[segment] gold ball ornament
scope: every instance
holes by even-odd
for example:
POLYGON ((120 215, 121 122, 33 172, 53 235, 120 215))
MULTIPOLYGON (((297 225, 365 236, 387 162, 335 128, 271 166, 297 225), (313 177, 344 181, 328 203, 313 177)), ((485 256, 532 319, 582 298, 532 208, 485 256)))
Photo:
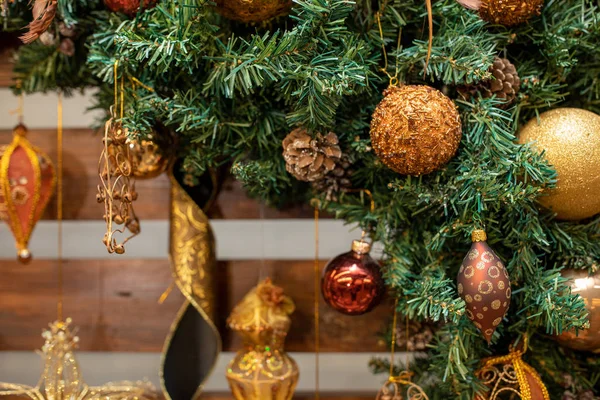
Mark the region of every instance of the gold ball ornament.
POLYGON ((429 86, 412 85, 390 86, 384 93, 384 99, 379 103, 374 112, 371 124, 370 133, 373 149, 382 162, 391 169, 403 175, 425 175, 440 169, 454 156, 459 146, 462 134, 460 116, 454 103, 446 96, 439 91, 429 86))
POLYGON ((533 142, 533 147, 540 151, 544 151, 544 155, 547 160, 557 171, 557 184, 556 188, 548 190, 545 196, 540 196, 538 201, 543 206, 556 213, 556 218, 564 220, 578 220, 590 217, 600 212, 600 116, 585 110, 573 108, 558 108, 544 113, 539 116, 539 124, 536 118, 526 124, 519 134, 518 141, 522 144, 533 142))
POLYGON ((491 23, 507 26, 512 26, 524 23, 534 16, 540 15, 545 0, 483 0, 479 9, 480 17, 484 20, 491 23))
POLYGON ((157 177, 165 171, 168 165, 169 160, 162 147, 155 142, 154 138, 158 136, 155 133, 147 135, 144 139, 137 139, 128 141, 129 150, 132 163, 132 173, 135 178, 140 179, 149 179, 157 177))
POLYGON ((570 269, 562 272, 562 276, 571 280, 572 293, 581 295, 586 305, 590 326, 587 330, 579 330, 578 334, 574 331, 564 332, 555 338, 562 346, 581 351, 588 351, 596 353, 600 353, 600 273, 590 276, 587 271, 570 269))
POLYGON ((288 14, 293 4, 291 0, 215 0, 216 6, 219 13, 225 17, 233 20, 248 23, 253 23, 262 22, 280 16, 288 14))

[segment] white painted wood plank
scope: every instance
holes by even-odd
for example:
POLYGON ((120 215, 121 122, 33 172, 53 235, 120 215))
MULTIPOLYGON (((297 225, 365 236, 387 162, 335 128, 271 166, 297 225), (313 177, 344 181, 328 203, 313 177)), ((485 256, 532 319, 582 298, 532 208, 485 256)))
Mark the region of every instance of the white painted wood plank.
MULTIPOLYGON (((217 255, 220 260, 252 260, 257 259, 308 260, 314 258, 314 221, 305 219, 280 219, 276 220, 216 220, 212 221, 217 243, 217 255)), ((63 258, 68 259, 96 259, 129 258, 163 259, 168 258, 168 221, 161 220, 141 221, 142 233, 127 243, 125 255, 108 254, 101 241, 105 227, 103 221, 78 221, 63 221, 63 258)), ((320 230, 320 258, 327 259, 349 250, 352 240, 360 237, 360 231, 355 227, 344 225, 343 221, 335 220, 321 220, 319 224, 320 230)), ((35 259, 55 259, 57 255, 57 223, 53 221, 40 221, 33 233, 30 248, 35 259)), ((16 256, 13 238, 6 225, 2 224, 0 228, 0 259, 12 259, 16 256)))
MULTIPOLYGON (((84 380, 91 385, 100 385, 111 381, 148 379, 159 388, 158 372, 160 367, 160 353, 120 353, 98 352, 78 352, 77 356, 80 364, 84 380)), ((368 368, 368 363, 373 355, 386 356, 382 353, 321 353, 320 358, 320 387, 323 392, 376 392, 386 377, 382 375, 376 376, 372 375, 368 368)), ((41 373, 41 363, 40 356, 32 352, 0 352, 0 381, 35 385, 41 373)), ((314 390, 315 381, 314 376, 314 353, 290 353, 300 367, 300 379, 297 392, 306 392, 314 390)), ((235 353, 228 352, 221 354, 216 367, 206 386, 206 392, 225 392, 229 390, 224 374, 227 365, 235 353)), ((401 352, 396 357, 406 357, 401 352)))
MULTIPOLYGON (((57 93, 51 93, 45 94, 40 93, 24 96, 24 123, 31 129, 38 129, 55 128, 57 124, 57 93)), ((74 93, 72 96, 64 98, 63 107, 64 111, 63 116, 63 126, 66 128, 85 128, 91 126, 96 119, 102 116, 102 110, 86 111, 92 104, 92 91, 88 90, 83 93, 74 93)), ((11 112, 17 108, 18 101, 9 88, 0 88, 0 129, 12 129, 18 122, 17 115, 11 112)))

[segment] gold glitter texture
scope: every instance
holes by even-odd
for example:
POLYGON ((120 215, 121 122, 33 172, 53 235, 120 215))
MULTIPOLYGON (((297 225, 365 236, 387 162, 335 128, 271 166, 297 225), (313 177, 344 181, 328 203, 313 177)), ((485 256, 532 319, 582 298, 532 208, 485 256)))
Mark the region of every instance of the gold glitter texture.
POLYGON ((291 0, 215 0, 216 6, 219 13, 225 17, 234 20, 247 23, 253 23, 262 22, 279 16, 286 15, 290 10, 293 4, 291 0))
POLYGON ((517 25, 525 22, 536 15, 540 15, 544 0, 483 0, 479 9, 480 17, 487 22, 509 26, 517 25))
POLYGON ((380 160, 389 168, 403 175, 425 175, 440 169, 454 156, 458 148, 462 134, 460 117, 456 107, 451 100, 439 91, 428 86, 412 85, 399 86, 390 86, 384 93, 385 97, 378 105, 373 115, 370 132, 372 145, 380 160))
POLYGON ((544 195, 539 197, 539 203, 557 214, 556 218, 566 220, 577 220, 590 217, 600 212, 600 116, 589 111, 573 108, 559 108, 540 114, 539 125, 537 119, 532 119, 521 131, 518 139, 521 144, 532 142, 534 147, 540 151, 545 151, 544 156, 556 170, 558 175, 557 188, 547 191, 544 195))

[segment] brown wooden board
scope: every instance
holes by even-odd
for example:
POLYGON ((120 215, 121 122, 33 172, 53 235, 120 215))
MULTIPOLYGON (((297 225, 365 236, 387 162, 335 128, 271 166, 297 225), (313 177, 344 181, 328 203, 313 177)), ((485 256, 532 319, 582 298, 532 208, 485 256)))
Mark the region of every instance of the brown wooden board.
MULTIPOLYGON (((116 257, 110 260, 68 260, 64 262, 65 276, 65 315, 72 317, 81 337, 81 351, 117 351, 160 352, 171 323, 183 301, 183 296, 175 289, 161 306, 157 301, 162 292, 170 285, 171 273, 167 260, 120 260, 116 257)), ((41 330, 56 318, 57 261, 35 260, 25 267, 14 261, 1 261, 0 268, 0 350, 34 350, 42 345, 41 330)), ((313 263, 309 261, 284 261, 270 260, 263 263, 259 261, 245 261, 223 262, 219 264, 219 326, 223 334, 225 350, 238 350, 241 344, 225 327, 225 321, 232 307, 257 283, 260 276, 269 276, 293 298, 297 306, 286 347, 290 351, 314 351, 313 318, 313 263)), ((391 307, 386 303, 367 315, 355 317, 344 316, 328 308, 321 300, 320 313, 321 335, 321 350, 327 352, 364 352, 387 351, 378 336, 391 316, 391 307)))
MULTIPOLYGON (((98 163, 102 148, 102 136, 89 129, 67 129, 64 133, 64 218, 68 220, 88 220, 101 219, 103 214, 103 205, 97 203, 96 199, 97 187, 100 182, 98 175, 98 163)), ((226 177, 215 206, 210 211, 210 217, 216 219, 257 219, 261 217, 261 205, 259 201, 248 198, 242 186, 231 177, 226 177)), ((149 180, 136 180, 136 186, 139 196, 134 205, 136 213, 141 220, 154 220, 167 219, 169 211, 169 182, 167 176, 164 174, 157 178, 149 180)), ((28 138, 32 144, 41 148, 56 162, 56 131, 52 129, 38 129, 29 131, 28 138)), ((312 212, 307 205, 283 210, 277 210, 264 206, 262 212, 265 218, 311 218, 312 212)), ((53 199, 48 207, 43 219, 54 219, 56 214, 56 206, 53 199)), ((12 132, 8 130, 0 130, 0 144, 8 144, 12 139, 12 132)))

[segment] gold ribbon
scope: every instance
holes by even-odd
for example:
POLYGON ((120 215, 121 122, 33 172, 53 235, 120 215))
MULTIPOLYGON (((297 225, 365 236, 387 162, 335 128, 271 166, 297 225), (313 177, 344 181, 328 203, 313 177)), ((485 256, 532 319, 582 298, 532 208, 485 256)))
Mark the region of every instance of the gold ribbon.
POLYGON ((187 299, 179 311, 164 344, 161 374, 161 384, 166 400, 191 400, 197 398, 202 391, 204 384, 214 367, 222 346, 220 335, 214 321, 216 300, 216 260, 214 236, 205 212, 214 199, 217 191, 216 175, 211 174, 212 194, 202 207, 188 194, 175 177, 171 169, 169 176, 171 183, 170 252, 173 277, 177 286, 187 299))

